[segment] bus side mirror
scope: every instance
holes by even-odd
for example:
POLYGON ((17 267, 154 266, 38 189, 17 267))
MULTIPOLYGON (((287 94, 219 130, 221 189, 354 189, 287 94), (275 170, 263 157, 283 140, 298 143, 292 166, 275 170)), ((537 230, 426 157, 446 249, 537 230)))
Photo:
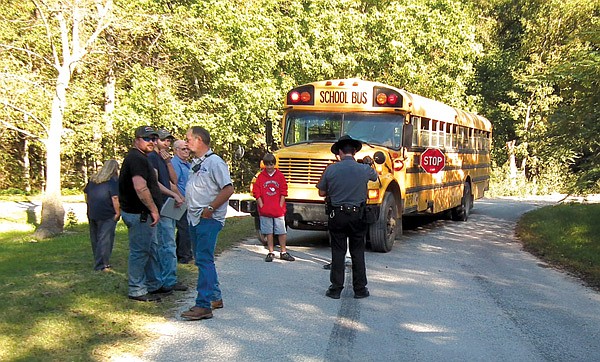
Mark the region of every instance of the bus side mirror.
POLYGON ((386 158, 384 153, 382 151, 376 151, 373 157, 375 163, 382 165, 381 164, 385 163, 386 158))
POLYGON ((403 133, 402 146, 407 148, 412 146, 413 130, 413 125, 411 124, 405 124, 403 128, 403 133))
POLYGON ((273 136, 272 125, 272 121, 268 120, 267 120, 265 124, 266 143, 267 149, 268 150, 272 147, 273 143, 273 136))

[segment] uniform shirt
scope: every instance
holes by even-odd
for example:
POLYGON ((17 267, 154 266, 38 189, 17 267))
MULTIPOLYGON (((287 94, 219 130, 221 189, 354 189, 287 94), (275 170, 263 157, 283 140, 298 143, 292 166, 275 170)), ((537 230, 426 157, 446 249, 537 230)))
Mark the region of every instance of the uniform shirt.
POLYGON ((154 169, 150 164, 146 155, 136 148, 132 148, 124 159, 119 178, 119 198, 121 209, 128 213, 140 214, 141 212, 149 213, 149 210, 138 197, 132 182, 133 176, 140 176, 146 180, 147 186, 159 211, 162 206, 162 199, 160 190, 154 169))
MULTIPOLYGON (((169 173, 168 167, 166 162, 157 152, 153 151, 148 156, 148 160, 154 169, 158 170, 158 182, 169 190, 171 190, 170 178, 169 173)), ((163 204, 169 196, 165 194, 162 194, 163 204)))
POLYGON ((172 158, 171 163, 177 176, 177 187, 181 195, 185 195, 185 187, 187 183, 189 177, 190 167, 190 163, 181 159, 176 155, 172 158))
POLYGON ((368 165, 356 162, 352 156, 347 156, 342 158, 339 162, 329 165, 324 172, 316 187, 320 190, 324 191, 330 199, 333 206, 340 206, 344 205, 353 206, 359 206, 365 203, 367 198, 367 184, 369 180, 373 181, 377 181, 377 174, 375 170, 368 165))
POLYGON ((275 169, 273 175, 269 175, 265 168, 258 176, 256 181, 253 186, 253 195, 256 199, 261 198, 263 202, 263 207, 258 209, 259 215, 269 217, 277 218, 285 215, 286 211, 286 205, 281 206, 281 196, 287 196, 287 191, 288 189, 285 177, 279 170, 275 169))
MULTIPOLYGON (((186 202, 188 210, 188 219, 191 225, 197 225, 200 221, 202 210, 211 203, 224 187, 232 184, 227 164, 223 160, 223 159, 209 150, 206 155, 192 162, 185 194, 186 202), (192 170, 198 165, 197 171, 192 170)), ((228 202, 226 202, 214 210, 212 217, 224 224, 227 211, 228 202)))
POLYGON ((106 220, 115 217, 115 211, 112 200, 112 196, 118 196, 118 181, 115 176, 107 181, 99 184, 97 184, 91 181, 85 186, 84 191, 86 195, 87 205, 87 215, 90 220, 106 220))

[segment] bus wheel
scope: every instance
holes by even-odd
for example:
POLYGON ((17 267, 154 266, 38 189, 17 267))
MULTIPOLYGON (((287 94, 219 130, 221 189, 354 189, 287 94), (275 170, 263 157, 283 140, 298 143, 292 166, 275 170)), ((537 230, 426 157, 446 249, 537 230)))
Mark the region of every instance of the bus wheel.
POLYGON ((465 182, 463 190, 463 195, 461 201, 461 205, 452 209, 451 212, 451 216, 452 220, 457 221, 467 221, 471 210, 473 206, 473 198, 471 194, 471 188, 469 182, 465 182))
POLYGON ((402 227, 401 220, 396 219, 397 211, 397 207, 394 195, 390 192, 386 192, 384 196, 380 211, 379 218, 375 223, 370 225, 369 230, 369 237, 372 250, 378 252, 387 252, 391 251, 397 234, 402 232, 402 227))

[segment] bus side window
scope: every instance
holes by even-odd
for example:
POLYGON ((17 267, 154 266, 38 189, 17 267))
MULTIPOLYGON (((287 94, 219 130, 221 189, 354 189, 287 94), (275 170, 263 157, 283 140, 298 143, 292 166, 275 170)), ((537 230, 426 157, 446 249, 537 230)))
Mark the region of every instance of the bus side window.
POLYGON ((420 122, 420 117, 414 116, 411 117, 411 122, 413 126, 413 133, 412 138, 413 136, 412 144, 417 146, 420 145, 419 142, 420 122))
POLYGON ((421 129, 420 136, 419 145, 422 146, 428 147, 430 144, 431 133, 430 128, 430 124, 431 120, 426 118, 422 118, 421 121, 421 129))
POLYGON ((446 148, 452 148, 452 125, 449 123, 446 124, 445 135, 445 144, 446 148))

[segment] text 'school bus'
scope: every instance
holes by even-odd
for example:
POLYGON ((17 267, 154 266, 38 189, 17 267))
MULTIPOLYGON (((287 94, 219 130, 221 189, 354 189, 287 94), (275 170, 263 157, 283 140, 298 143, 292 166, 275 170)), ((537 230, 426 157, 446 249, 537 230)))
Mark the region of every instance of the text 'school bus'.
POLYGON ((392 249, 396 237, 402 234, 402 216, 438 213, 450 210, 452 219, 466 222, 475 199, 482 198, 489 185, 492 126, 486 118, 384 84, 355 79, 321 81, 299 86, 287 92, 283 116, 281 148, 275 152, 278 168, 286 177, 288 185, 286 224, 290 228, 308 230, 326 230, 328 217, 325 211, 325 199, 319 196, 316 185, 326 167, 337 160, 330 150, 331 145, 344 134, 363 142, 363 147, 356 157, 359 162, 367 155, 374 159, 379 180, 368 184, 368 196, 367 207, 378 214, 378 220, 369 226, 367 241, 374 251, 387 252, 392 249))

